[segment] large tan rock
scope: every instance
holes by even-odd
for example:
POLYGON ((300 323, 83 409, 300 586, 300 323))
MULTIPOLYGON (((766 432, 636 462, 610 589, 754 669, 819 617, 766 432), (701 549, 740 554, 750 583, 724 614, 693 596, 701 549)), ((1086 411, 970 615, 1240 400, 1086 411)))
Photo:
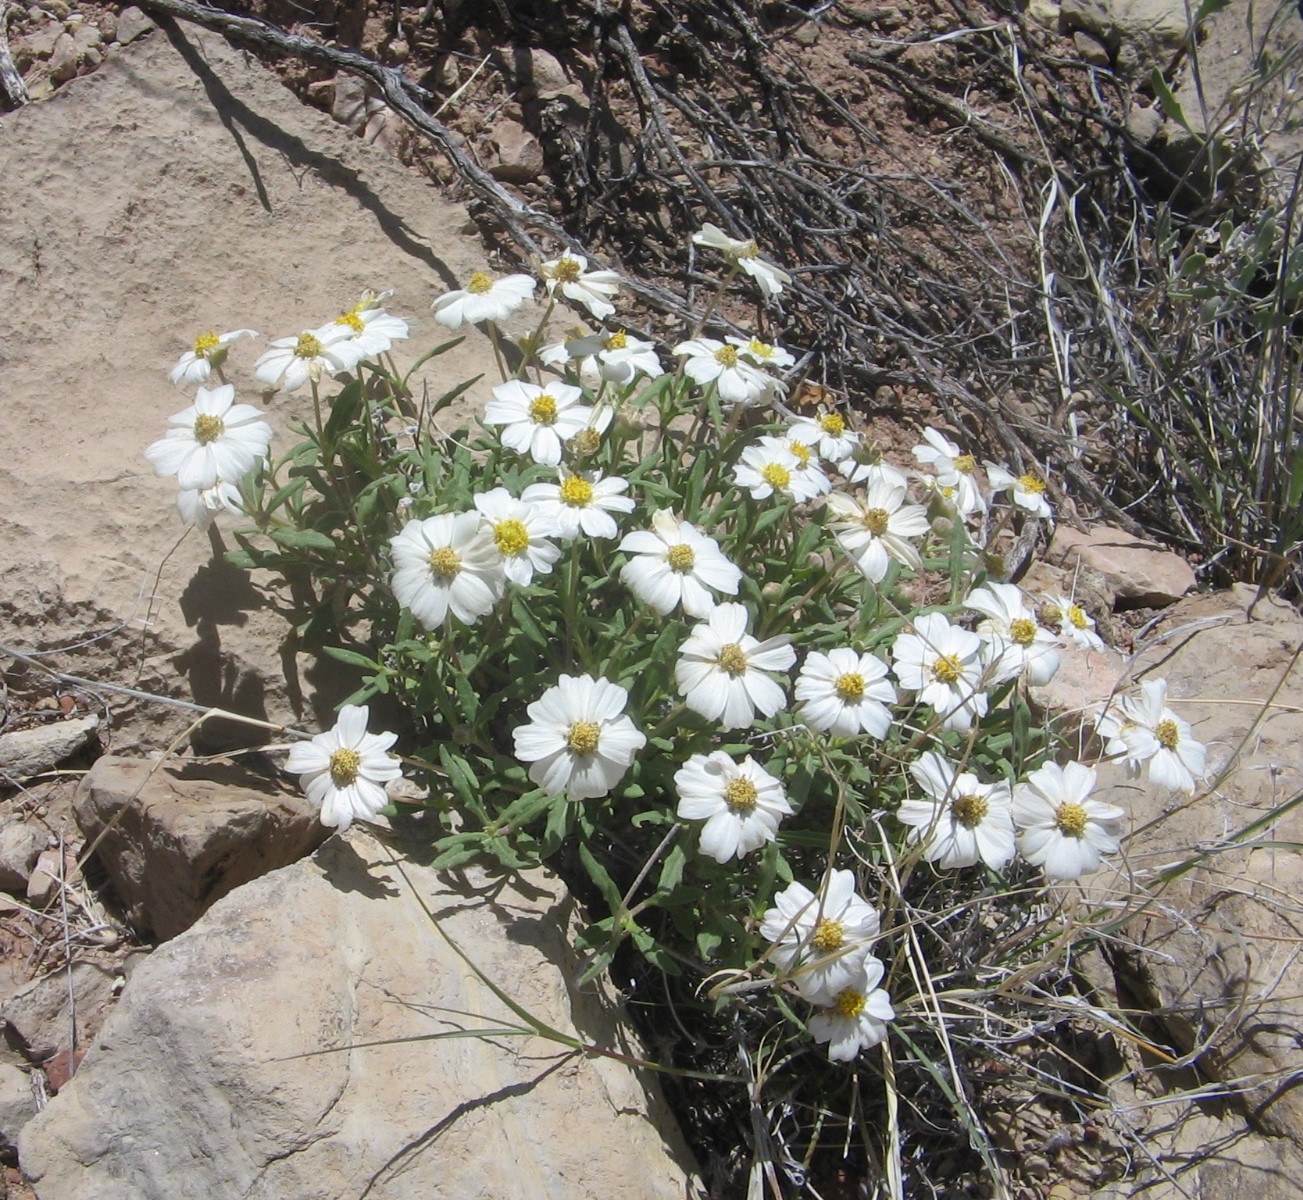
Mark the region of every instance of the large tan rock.
POLYGON ((573 903, 553 878, 535 873, 513 883, 474 874, 455 883, 407 859, 397 866, 379 844, 356 829, 346 838, 332 838, 313 858, 266 876, 221 899, 196 925, 141 963, 74 1079, 22 1133, 19 1158, 42 1200, 174 1200, 178 1197, 261 1197, 267 1200, 328 1200, 365 1195, 371 1200, 612 1200, 687 1200, 699 1194, 688 1158, 652 1078, 606 1057, 579 1054, 540 1036, 456 1037, 460 1030, 497 1029, 520 1023, 452 946, 519 1005, 562 1034, 620 1053, 639 1052, 601 991, 573 987, 577 963, 566 936, 573 903))
MULTIPOLYGON (((167 371, 200 331, 248 327, 277 338, 329 320, 367 288, 396 289, 390 308, 412 319, 413 339, 397 356, 402 363, 448 338, 428 313, 431 300, 485 264, 481 247, 462 233, 466 215, 385 152, 364 144, 319 112, 306 108, 249 54, 234 50, 217 36, 182 26, 179 32, 156 31, 111 56, 101 69, 0 120, 0 296, 0 496, 5 588, 0 603, 0 644, 43 649, 75 643, 79 648, 51 661, 75 673, 278 721, 316 725, 326 713, 309 713, 319 682, 287 637, 287 624, 243 573, 226 566, 211 539, 192 533, 173 550, 183 528, 173 508, 175 481, 156 479, 142 454, 190 395, 168 384, 167 371)), ((163 745, 195 716, 112 697, 116 752, 163 745)), ((487 340, 473 331, 463 346, 424 368, 433 395, 493 367, 487 340)), ((275 451, 284 452, 312 404, 306 393, 276 399, 270 407, 275 451)), ((258 402, 249 369, 259 348, 244 341, 231 354, 241 401, 258 402)), ((265 738, 261 731, 228 726, 231 741, 265 738)), ((335 700, 354 685, 324 682, 335 700)), ((493 379, 485 379, 471 397, 482 401, 493 379)))
POLYGON ((1303 1053, 1297 1031, 1303 1027, 1303 965, 1296 950, 1303 941, 1303 854, 1303 811, 1290 803, 1303 794, 1303 672, 1295 654, 1303 641, 1303 618, 1288 604, 1266 599, 1247 617, 1255 589, 1242 586, 1232 592, 1191 598, 1174 607, 1155 631, 1155 640, 1132 664, 1138 677, 1166 677, 1170 703, 1208 745, 1210 778, 1196 797, 1159 795, 1148 787, 1121 779, 1117 768, 1104 768, 1100 776, 1113 784, 1102 796, 1131 812, 1133 830, 1119 874, 1094 878, 1091 888, 1112 902, 1136 892, 1150 900, 1117 941, 1106 941, 1126 1004, 1151 1009, 1174 1052, 1194 1059, 1203 1073, 1225 1081, 1227 1092, 1258 1128, 1303 1146, 1303 1053))

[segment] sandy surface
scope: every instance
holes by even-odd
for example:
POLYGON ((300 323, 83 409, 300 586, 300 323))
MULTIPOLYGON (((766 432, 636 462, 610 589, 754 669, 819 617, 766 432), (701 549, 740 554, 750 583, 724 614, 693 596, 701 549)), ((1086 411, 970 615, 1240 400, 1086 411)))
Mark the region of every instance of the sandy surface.
MULTIPOLYGON (((273 338, 328 321, 366 288, 397 289, 390 307, 413 321, 412 348, 399 361, 447 338, 428 313, 431 299, 483 264, 477 241, 462 233, 467 218, 414 173, 302 104, 259 64, 211 34, 187 28, 182 32, 157 30, 55 96, 0 119, 0 212, 6 215, 0 254, 0 513, 0 642, 37 650, 90 641, 56 660, 67 670, 280 720, 300 717, 312 680, 286 682, 279 648, 286 630, 243 575, 217 562, 208 538, 194 532, 167 558, 183 527, 174 510, 175 481, 156 478, 141 453, 190 398, 167 382, 167 371, 200 330, 251 327, 273 338)), ((155 722, 151 739, 184 723, 179 717, 117 701, 115 749, 128 749, 155 722)), ((429 374, 436 390, 492 367, 486 341, 473 330, 467 342, 429 374)), ((286 422, 309 403, 304 395, 273 401, 271 419, 284 450, 286 422)), ((232 363, 251 385, 238 398, 259 403, 248 369, 260 348, 245 342, 232 363)))

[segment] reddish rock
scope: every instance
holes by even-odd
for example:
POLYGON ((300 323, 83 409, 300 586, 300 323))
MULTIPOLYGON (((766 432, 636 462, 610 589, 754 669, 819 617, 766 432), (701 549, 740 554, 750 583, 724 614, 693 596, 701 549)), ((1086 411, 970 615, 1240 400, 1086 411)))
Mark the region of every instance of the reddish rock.
POLYGON ((1116 608, 1159 607, 1174 603, 1195 587, 1195 575, 1188 563, 1174 552, 1108 525, 1099 525, 1084 533, 1062 524, 1056 530, 1048 554, 1049 561, 1071 567, 1078 562, 1099 572, 1114 590, 1116 608))

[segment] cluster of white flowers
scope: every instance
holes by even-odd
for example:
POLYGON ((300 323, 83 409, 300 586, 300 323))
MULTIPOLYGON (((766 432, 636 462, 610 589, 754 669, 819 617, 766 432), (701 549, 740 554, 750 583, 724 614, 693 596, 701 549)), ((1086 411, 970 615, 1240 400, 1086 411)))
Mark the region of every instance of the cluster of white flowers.
MULTIPOLYGON (((583 645, 583 674, 549 673, 541 694, 521 695, 510 728, 513 782, 525 775, 545 795, 581 803, 611 796, 632 772, 624 800, 650 791, 639 756, 694 738, 661 770, 662 796, 672 768, 674 817, 691 828, 696 853, 723 866, 756 853, 772 875, 781 824, 799 807, 799 790, 787 791, 793 747, 834 757, 886 739, 904 797, 894 811, 895 829, 913 857, 939 870, 1006 870, 1018 854, 1052 881, 1074 881, 1120 850, 1125 812, 1093 797, 1097 773, 1083 762, 1052 763, 1003 779, 974 748, 1002 697, 1052 680, 1067 645, 1101 646, 1090 615, 1069 594, 1031 598, 1016 585, 992 580, 906 615, 894 637, 830 633, 850 605, 836 600, 804 648, 799 623, 777 624, 776 612, 799 614, 809 597, 766 610, 773 581, 750 533, 809 518, 799 556, 837 562, 831 578, 884 592, 899 574, 921 576, 939 547, 965 541, 980 549, 1012 523, 1052 519, 1043 476, 976 460, 937 429, 925 429, 910 473, 888 463, 831 407, 756 431, 743 409, 779 401, 794 354, 759 337, 708 337, 701 328, 667 355, 621 328, 581 329, 552 346, 540 347, 549 313, 564 300, 600 324, 615 316, 621 279, 571 250, 524 273, 497 279, 481 272, 433 303, 435 321, 449 328, 505 321, 542 290, 543 317, 536 334, 519 339, 525 367, 493 390, 479 418, 487 434, 471 450, 509 468, 455 502, 412 481, 400 505, 422 505, 391 537, 383 567, 393 599, 436 641, 483 620, 521 588, 528 603, 558 591, 568 623, 586 601, 561 589, 594 586, 593 613, 619 589, 671 626, 676 661, 647 687, 616 671, 624 643, 607 664, 583 645), (664 415, 653 455, 620 474, 623 446, 645 454, 652 438, 638 442, 635 383, 660 377, 675 359, 678 373, 651 388, 657 397, 690 395, 701 416, 741 440, 685 489, 658 484, 647 463, 680 432, 664 415), (731 526, 710 527, 703 496, 734 517, 735 563, 720 548, 731 526), (727 732, 744 742, 713 749, 711 739, 727 732), (660 710, 630 702, 650 689, 660 710)), ((883 1041, 895 1016, 873 948, 882 931, 879 911, 859 894, 854 872, 829 868, 814 890, 792 881, 757 922, 774 986, 810 1005, 807 1030, 840 1063, 883 1041)), ((253 331, 203 335, 172 370, 173 382, 199 385, 195 402, 146 453, 160 474, 177 475, 187 518, 203 526, 218 508, 239 509, 239 482, 265 460, 272 431, 259 409, 237 403, 222 371, 230 346, 253 331)), ((402 767, 389 752, 397 735, 367 733, 367 708, 344 706, 335 729, 292 747, 288 762, 330 827, 376 817, 402 767)), ((1161 786, 1191 792, 1205 769, 1205 751, 1166 703, 1166 684, 1152 680, 1098 714, 1107 754, 1161 786)), ((262 383, 290 391, 373 360, 409 332, 370 292, 334 322, 272 343, 254 366, 262 383)), ((755 246, 707 224, 693 242, 720 253, 771 302, 793 281, 755 246)))
MULTIPOLYGON (((169 418, 168 434, 148 447, 145 454, 159 476, 176 476, 179 488, 176 505, 183 520, 205 531, 220 510, 241 514, 240 483, 265 462, 273 432, 262 411, 250 405, 235 403, 235 386, 225 381, 224 368, 232 344, 259 334, 247 328, 222 333, 202 332, 169 372, 169 381, 178 386, 197 385, 194 404, 169 418), (220 386, 204 388, 215 373, 220 386)), ((357 369, 359 364, 389 351, 394 341, 408 337, 408 323, 387 313, 379 304, 389 295, 367 292, 348 310, 328 324, 293 337, 275 340, 254 364, 254 376, 270 389, 280 388, 292 392, 310 380, 357 369)))
POLYGON ((775 906, 765 912, 760 928, 761 935, 772 944, 767 957, 777 969, 780 982, 787 983, 816 1008, 807 1024, 815 1040, 828 1043, 830 1060, 846 1062, 883 1040, 895 1015, 886 991, 878 986, 884 974, 884 964, 869 952, 880 931, 879 911, 858 895, 854 874, 849 870, 829 870, 817 895, 796 881, 775 897, 775 906))

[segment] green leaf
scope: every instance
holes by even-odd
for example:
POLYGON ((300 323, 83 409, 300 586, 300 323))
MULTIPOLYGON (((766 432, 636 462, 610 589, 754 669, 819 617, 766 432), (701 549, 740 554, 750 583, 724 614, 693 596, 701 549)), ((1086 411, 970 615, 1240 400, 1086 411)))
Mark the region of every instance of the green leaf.
POLYGON ((335 542, 327 536, 315 530, 307 529, 300 530, 296 529, 273 528, 268 531, 268 535, 279 544, 288 548, 329 552, 335 550, 335 542))
POLYGON ((1179 102, 1158 68, 1154 68, 1151 74, 1151 85, 1165 115, 1178 123, 1189 133, 1199 141, 1203 140, 1190 125, 1179 102))
POLYGON ((321 649, 325 655, 341 662, 364 669, 379 671, 383 670, 381 664, 357 652, 340 647, 330 646, 325 646, 321 649))
POLYGON ((328 446, 333 446, 342 432, 353 423, 362 404, 362 380, 356 379, 344 386, 332 402, 330 414, 325 424, 324 433, 325 440, 328 446))
POLYGON ((581 842, 578 848, 579 858, 586 871, 605 899, 612 914, 618 912, 622 905, 622 896, 606 870, 596 859, 585 843, 581 842))

